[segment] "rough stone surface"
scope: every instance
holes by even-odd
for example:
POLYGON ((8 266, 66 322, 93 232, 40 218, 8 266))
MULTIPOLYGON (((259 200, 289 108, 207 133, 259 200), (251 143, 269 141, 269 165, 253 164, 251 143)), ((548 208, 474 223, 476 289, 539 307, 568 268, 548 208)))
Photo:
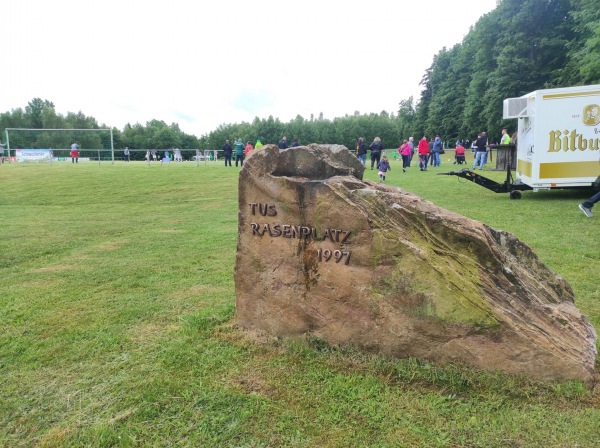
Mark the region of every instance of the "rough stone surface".
POLYGON ((574 304, 573 292, 568 283, 540 261, 530 248, 513 235, 440 208, 431 203, 401 189, 361 180, 364 168, 345 147, 313 145, 282 150, 270 144, 252 153, 245 163, 239 179, 239 231, 235 275, 238 325, 284 338, 310 334, 334 344, 351 345, 366 351, 402 357, 417 357, 441 363, 454 362, 489 370, 497 369, 543 381, 578 379, 592 384, 597 343, 594 329, 574 304))

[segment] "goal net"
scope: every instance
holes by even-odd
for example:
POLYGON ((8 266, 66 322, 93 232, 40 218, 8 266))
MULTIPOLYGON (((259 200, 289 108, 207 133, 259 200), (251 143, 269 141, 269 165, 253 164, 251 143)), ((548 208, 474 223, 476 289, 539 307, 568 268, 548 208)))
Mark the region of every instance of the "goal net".
POLYGON ((8 156, 22 162, 29 161, 59 161, 69 159, 72 144, 77 144, 79 151, 79 161, 92 160, 96 161, 107 160, 114 161, 114 146, 112 129, 41 129, 5 128, 5 147, 4 151, 8 156))

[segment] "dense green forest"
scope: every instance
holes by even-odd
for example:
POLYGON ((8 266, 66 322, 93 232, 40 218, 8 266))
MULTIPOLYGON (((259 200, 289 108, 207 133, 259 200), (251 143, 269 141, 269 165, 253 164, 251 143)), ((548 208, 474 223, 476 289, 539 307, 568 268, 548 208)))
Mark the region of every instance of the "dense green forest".
MULTIPOLYGON (((366 114, 357 113, 329 120, 322 116, 306 118, 299 116, 287 123, 275 118, 255 118, 252 123, 223 124, 206 135, 199 137, 183 133, 176 123, 169 125, 163 121, 153 120, 145 124, 126 125, 123 130, 113 129, 115 148, 174 148, 219 149, 227 138, 255 141, 258 137, 265 143, 275 143, 284 135, 299 138, 301 143, 336 143, 353 147, 357 137, 362 136, 368 140, 380 135, 386 148, 397 147, 403 138, 439 134, 445 142, 474 138, 479 131, 486 130, 493 140, 499 138, 501 129, 506 126, 511 134, 516 128, 516 120, 502 121, 502 101, 506 98, 517 97, 538 89, 600 83, 600 11, 597 0, 498 0, 496 9, 481 17, 462 41, 450 49, 444 48, 435 55, 421 82, 423 89, 419 99, 410 98, 401 100, 397 111, 366 114)), ((82 113, 57 114, 51 101, 35 98, 24 108, 0 114, 0 129, 11 128, 90 128, 109 127, 82 113)))

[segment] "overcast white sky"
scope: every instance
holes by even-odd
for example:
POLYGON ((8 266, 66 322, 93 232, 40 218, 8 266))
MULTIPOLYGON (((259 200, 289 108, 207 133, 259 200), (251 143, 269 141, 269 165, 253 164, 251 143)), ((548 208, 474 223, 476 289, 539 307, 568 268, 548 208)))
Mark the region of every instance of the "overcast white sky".
POLYGON ((229 0, 197 1, 191 0, 8 0, 4 3, 0 28, 3 68, 0 72, 0 113, 24 107, 34 98, 52 101, 58 113, 81 112, 107 125, 123 129, 126 123, 145 123, 152 119, 178 123, 183 131, 200 136, 223 124, 273 117, 286 122, 300 114, 305 118, 322 113, 328 119, 354 113, 396 112, 400 101, 412 95, 418 100, 421 89, 419 82, 438 50, 460 42, 479 17, 495 8, 496 0, 415 0, 411 1, 373 0, 360 2, 351 0, 255 1, 229 0))

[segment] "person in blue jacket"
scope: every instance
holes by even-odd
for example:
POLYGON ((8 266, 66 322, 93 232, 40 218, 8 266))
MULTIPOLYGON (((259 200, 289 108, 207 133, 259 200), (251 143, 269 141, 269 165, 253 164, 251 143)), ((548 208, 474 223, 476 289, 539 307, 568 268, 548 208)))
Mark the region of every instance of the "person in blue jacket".
POLYGON ((438 134, 435 139, 433 143, 432 149, 433 157, 433 166, 436 167, 441 165, 441 159, 440 155, 442 154, 443 150, 443 144, 438 134))
POLYGON ((379 171, 379 176, 380 182, 385 182, 386 178, 386 172, 391 169, 391 167, 386 155, 384 154, 382 158, 377 167, 379 171))

